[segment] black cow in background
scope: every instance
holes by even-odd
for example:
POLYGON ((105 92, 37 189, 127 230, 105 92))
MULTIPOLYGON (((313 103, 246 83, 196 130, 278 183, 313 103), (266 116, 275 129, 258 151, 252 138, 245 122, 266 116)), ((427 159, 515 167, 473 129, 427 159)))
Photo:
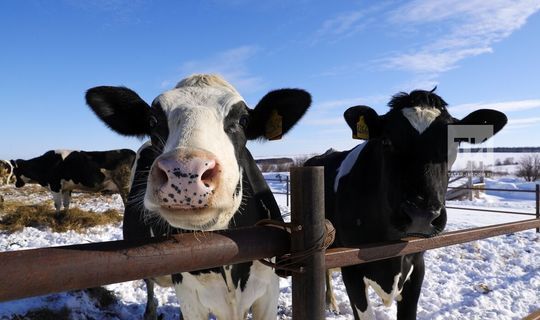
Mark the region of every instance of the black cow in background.
POLYGON ((52 192, 55 208, 58 213, 62 206, 68 210, 71 199, 71 194, 73 190, 96 192, 112 192, 120 194, 125 205, 128 197, 131 168, 135 159, 135 152, 128 149, 106 151, 87 151, 51 150, 38 157, 27 160, 10 160, 13 167, 13 173, 16 178, 16 187, 21 187, 30 182, 38 183, 52 192))
MULTIPOLYGON (((355 106, 345 111, 344 118, 352 130, 353 137, 367 140, 351 150, 342 152, 331 152, 309 159, 305 166, 325 166, 325 205, 327 218, 331 220, 336 229, 336 240, 333 246, 353 246, 401 239, 409 236, 432 237, 443 231, 447 220, 444 202, 448 182, 447 171, 456 159, 458 144, 447 145, 449 132, 456 129, 458 125, 488 125, 493 128, 492 135, 503 128, 507 121, 506 116, 500 112, 486 109, 474 111, 461 120, 453 118, 447 111, 447 103, 432 91, 415 90, 410 93, 400 93, 394 96, 389 103, 390 111, 380 117, 371 107, 355 106)), ((424 275, 424 258, 422 252, 359 265, 342 267, 342 274, 355 319, 373 319, 373 314, 367 295, 367 290, 370 286, 381 298, 386 306, 397 300, 397 319, 416 319, 417 306, 424 275)))

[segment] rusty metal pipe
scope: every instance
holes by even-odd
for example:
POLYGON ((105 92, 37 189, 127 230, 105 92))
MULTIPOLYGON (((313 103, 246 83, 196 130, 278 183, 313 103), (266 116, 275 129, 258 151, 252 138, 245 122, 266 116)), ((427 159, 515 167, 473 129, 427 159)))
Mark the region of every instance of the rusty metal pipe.
POLYGON ((540 227, 540 219, 531 219, 522 221, 507 223, 489 226, 450 232, 431 238, 415 238, 404 240, 374 244, 367 245, 357 248, 336 248, 327 250, 326 255, 326 267, 327 269, 365 263, 428 250, 487 238, 540 227))
POLYGON ((216 232, 194 233, 186 233, 165 239, 153 239, 144 244, 124 241, 118 241, 4 252, 0 253, 0 302, 57 292, 87 288, 108 284, 182 272, 204 269, 282 255, 290 251, 290 236, 285 231, 271 227, 258 226, 249 228, 216 232))

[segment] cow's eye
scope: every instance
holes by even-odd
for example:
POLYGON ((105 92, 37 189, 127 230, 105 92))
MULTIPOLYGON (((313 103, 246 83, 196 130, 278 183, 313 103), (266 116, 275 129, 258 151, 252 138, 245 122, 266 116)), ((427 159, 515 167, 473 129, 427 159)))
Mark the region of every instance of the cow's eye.
POLYGON ((246 129, 249 123, 249 116, 247 115, 243 115, 239 120, 239 124, 242 128, 246 129))
POLYGON ((153 116, 151 116, 149 120, 149 127, 152 129, 156 127, 157 123, 157 119, 153 116))

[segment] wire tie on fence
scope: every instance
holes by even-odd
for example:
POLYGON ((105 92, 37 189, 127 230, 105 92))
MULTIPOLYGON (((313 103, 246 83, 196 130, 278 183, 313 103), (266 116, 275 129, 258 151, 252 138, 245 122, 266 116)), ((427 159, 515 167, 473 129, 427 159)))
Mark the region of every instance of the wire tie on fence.
MULTIPOLYGON (((335 229, 329 220, 325 219, 325 230, 323 234, 313 246, 303 251, 287 254, 277 257, 275 263, 266 259, 260 259, 259 261, 266 266, 274 268, 279 277, 287 277, 295 273, 304 273, 305 269, 299 264, 302 262, 312 256, 316 253, 327 249, 333 242, 335 238, 335 229)), ((282 229, 291 234, 294 229, 301 232, 302 228, 295 227, 292 223, 287 223, 270 219, 266 219, 258 222, 256 225, 261 226, 269 226, 282 229)))

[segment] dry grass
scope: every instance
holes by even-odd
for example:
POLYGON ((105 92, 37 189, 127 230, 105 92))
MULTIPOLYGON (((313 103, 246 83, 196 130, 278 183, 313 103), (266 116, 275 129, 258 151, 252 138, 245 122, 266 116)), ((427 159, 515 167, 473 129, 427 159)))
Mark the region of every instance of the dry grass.
POLYGON ((3 209, 4 213, 0 219, 0 229, 9 232, 15 232, 27 227, 45 228, 49 227, 56 232, 64 232, 68 230, 73 230, 79 232, 85 229, 99 225, 103 225, 120 222, 122 219, 122 213, 116 210, 111 209, 102 213, 98 213, 91 211, 84 211, 76 208, 72 208, 68 210, 63 210, 56 214, 54 209, 49 206, 39 204, 37 205, 25 205, 24 203, 16 201, 5 201, 3 209))

